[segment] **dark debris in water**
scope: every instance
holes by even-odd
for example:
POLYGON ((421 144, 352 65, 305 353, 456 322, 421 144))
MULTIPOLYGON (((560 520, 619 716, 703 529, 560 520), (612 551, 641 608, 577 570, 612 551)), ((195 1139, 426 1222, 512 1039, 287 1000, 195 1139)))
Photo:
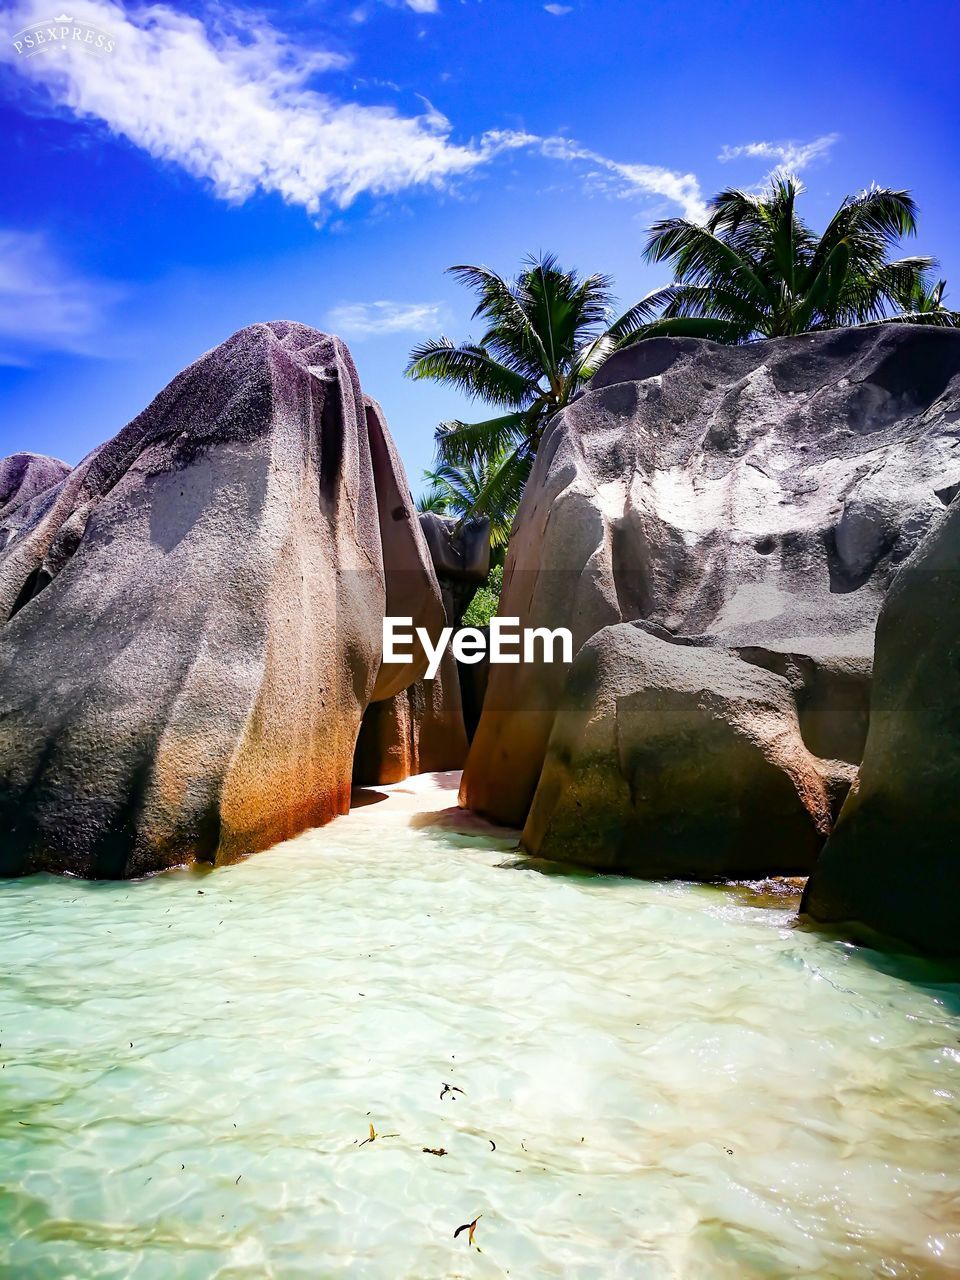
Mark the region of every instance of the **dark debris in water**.
POLYGON ((482 1214, 478 1214, 473 1221, 462 1225, 457 1228, 454 1233, 454 1239, 458 1238, 462 1232, 468 1231, 468 1245, 474 1245, 474 1240, 477 1224, 482 1214))

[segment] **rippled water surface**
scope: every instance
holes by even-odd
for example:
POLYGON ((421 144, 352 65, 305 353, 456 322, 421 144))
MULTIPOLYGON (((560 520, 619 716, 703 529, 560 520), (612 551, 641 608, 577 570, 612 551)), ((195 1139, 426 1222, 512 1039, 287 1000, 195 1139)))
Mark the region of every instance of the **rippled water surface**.
POLYGON ((518 866, 503 841, 376 819, 376 805, 228 870, 170 875, 133 886, 33 879, 0 886, 0 1275, 18 1277, 519 1277, 943 1277, 960 1275, 960 990, 943 970, 873 955, 792 927, 792 910, 737 890, 541 874, 518 866), (478 1217, 474 1245, 455 1228, 478 1217))

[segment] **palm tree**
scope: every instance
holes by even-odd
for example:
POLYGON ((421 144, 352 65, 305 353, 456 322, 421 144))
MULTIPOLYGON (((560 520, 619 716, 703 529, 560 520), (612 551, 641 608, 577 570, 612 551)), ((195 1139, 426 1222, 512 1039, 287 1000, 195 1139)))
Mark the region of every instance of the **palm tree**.
MULTIPOLYGON (((416 501, 416 510, 421 513, 434 513, 444 515, 449 514, 449 498, 440 488, 433 486, 419 497, 416 501)), ((429 482, 432 475, 432 472, 424 472, 424 479, 429 482)))
MULTIPOLYGON (((672 262, 675 282, 645 297, 624 319, 627 340, 660 335, 701 337, 731 343, 857 324, 904 316, 906 302, 914 298, 934 260, 922 256, 890 260, 888 254, 901 237, 916 234, 916 205, 908 192, 874 186, 844 200, 819 237, 797 216, 796 203, 804 188, 796 178, 778 174, 763 194, 726 189, 712 200, 705 226, 679 217, 654 224, 644 252, 648 262, 672 262)), ((941 321, 919 319, 936 313, 916 310, 908 318, 928 323, 941 321)))
MULTIPOLYGON (((439 460, 435 467, 424 472, 424 480, 429 487, 416 503, 420 512, 431 511, 466 519, 475 513, 478 499, 484 492, 493 493, 496 489, 496 477, 503 467, 509 465, 510 449, 502 448, 493 453, 484 454, 469 462, 456 464, 439 460)), ((517 503, 509 500, 496 508, 485 512, 490 521, 491 545, 494 551, 507 545, 517 503)))
POLYGON ((903 309, 901 313, 888 319, 905 322, 925 324, 944 327, 960 327, 960 313, 947 307, 943 301, 946 284, 946 280, 940 280, 935 284, 927 277, 923 277, 899 300, 903 309))
POLYGON ((425 342, 412 350, 406 372, 413 380, 428 379, 451 385, 503 412, 474 424, 455 420, 442 423, 436 433, 438 464, 476 469, 480 481, 462 515, 485 515, 497 522, 516 507, 545 426, 551 415, 566 404, 633 325, 630 314, 611 324, 611 280, 602 274, 582 278, 574 271, 562 271, 553 255, 527 258, 519 275, 510 282, 484 266, 457 265, 447 272, 480 295, 473 317, 483 319, 487 327, 479 341, 456 344, 445 336, 425 342))

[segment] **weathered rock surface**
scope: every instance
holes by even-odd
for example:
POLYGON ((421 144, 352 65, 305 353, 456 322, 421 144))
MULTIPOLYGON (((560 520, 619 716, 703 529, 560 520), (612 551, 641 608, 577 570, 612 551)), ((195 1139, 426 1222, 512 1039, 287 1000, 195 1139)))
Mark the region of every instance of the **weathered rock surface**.
POLYGON ((464 718, 469 742, 473 740, 482 711, 490 669, 489 651, 489 626, 478 628, 484 638, 484 651, 481 661, 472 663, 458 663, 458 670, 464 718))
MULTIPOLYGON (((608 360, 583 395, 548 425, 521 506, 507 561, 500 612, 527 626, 568 626, 575 650, 607 625, 644 618, 681 637, 712 635, 721 646, 768 651, 772 670, 785 661, 806 672, 801 723, 810 751, 855 759, 864 731, 863 707, 877 613, 893 572, 941 517, 960 482, 960 331, 893 325, 822 333, 731 348, 697 340, 663 339, 639 343, 608 360), (837 697, 849 700, 851 719, 837 709, 837 697)), ((568 671, 556 664, 493 667, 484 708, 464 774, 460 802, 506 824, 525 822, 568 671)))
POLYGON ((531 854, 623 874, 704 878, 808 873, 828 832, 837 788, 847 789, 854 767, 816 759, 803 743, 792 688, 786 678, 744 660, 734 650, 681 642, 648 633, 641 622, 606 627, 588 641, 576 657, 555 719, 540 780, 521 842, 531 854))
POLYGON ((70 468, 64 463, 56 459, 27 452, 19 452, 0 460, 0 522, 4 521, 18 506, 31 500, 62 480, 69 472, 70 468))
POLYGON ((389 699, 371 704, 364 715, 354 758, 353 779, 355 786, 396 783, 416 774, 462 769, 468 749, 456 660, 448 648, 435 680, 422 679, 389 699))
POLYGON ((420 513, 420 524, 429 548, 443 596, 449 625, 458 627, 478 587, 486 581, 490 570, 491 552, 489 520, 483 518, 463 521, 433 512, 420 513))
POLYGON ((898 572, 884 602, 878 625, 869 732, 856 792, 851 794, 810 878, 800 909, 821 922, 856 922, 932 953, 960 955, 960 846, 958 842, 958 797, 960 793, 960 503, 954 501, 940 526, 898 572))
POLYGON ((341 813, 348 808, 354 747, 363 712, 371 700, 390 697, 421 676, 427 664, 381 666, 383 614, 409 614, 435 635, 443 621, 439 590, 399 461, 376 406, 363 397, 350 355, 340 341, 302 325, 280 322, 247 327, 179 374, 142 414, 45 494, 14 511, 13 536, 0 561, 0 698, 0 869, 5 875, 47 870, 99 877, 135 876, 193 860, 229 862, 341 813))
MULTIPOLYGON (((434 681, 423 679, 391 698, 371 704, 365 713, 357 744, 353 775, 355 785, 391 784, 420 773, 462 769, 468 750, 461 681, 457 663, 448 647, 434 681)), ((489 521, 483 520, 464 522, 433 513, 420 513, 419 522, 437 574, 447 624, 456 628, 477 587, 488 577, 490 556, 489 521)))

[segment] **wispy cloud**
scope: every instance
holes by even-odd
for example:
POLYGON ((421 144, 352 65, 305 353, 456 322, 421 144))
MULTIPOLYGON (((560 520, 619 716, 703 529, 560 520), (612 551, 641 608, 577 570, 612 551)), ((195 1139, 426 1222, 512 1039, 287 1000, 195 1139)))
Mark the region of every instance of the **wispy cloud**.
POLYGON ((332 309, 325 318, 325 324, 338 335, 355 339, 399 333, 422 333, 442 327, 444 315, 442 303, 404 303, 395 301, 381 300, 368 303, 356 303, 342 304, 332 309))
MULTIPOLYGON (((452 141, 450 121, 428 105, 420 115, 404 116, 390 106, 370 106, 341 101, 308 85, 314 76, 345 66, 343 55, 329 50, 301 48, 264 20, 251 23, 221 8, 211 25, 159 3, 125 10, 110 0, 79 0, 70 13, 116 35, 117 47, 108 64, 71 45, 19 62, 19 71, 41 85, 57 104, 78 116, 101 120, 117 135, 211 183, 219 196, 240 202, 258 190, 276 193, 316 215, 331 205, 345 207, 363 193, 383 195, 419 185, 441 186, 489 161, 506 144, 488 137, 467 145, 452 141)), ((47 0, 21 0, 9 21, 15 28, 46 17, 47 0)), ((0 48, 0 58, 17 62, 13 47, 6 40, 0 48)), ((422 11, 436 0, 411 0, 422 11)))
POLYGON ((572 6, 556 3, 548 3, 543 6, 545 11, 554 16, 558 17, 563 16, 572 12, 572 6))
POLYGON ((585 162, 593 167, 591 178, 599 188, 622 198, 634 196, 659 196, 680 206, 684 216, 699 223, 705 220, 707 212, 698 178, 692 173, 682 173, 662 166, 615 161, 561 136, 542 140, 541 149, 544 155, 556 159, 585 162))
MULTIPOLYGON (((104 123, 114 134, 210 183, 217 196, 240 203, 258 192, 275 193, 319 218, 335 208, 345 208, 362 195, 385 197, 414 187, 446 188, 505 153, 525 150, 587 168, 589 188, 618 198, 654 196, 678 206, 687 217, 702 220, 705 208, 697 175, 656 165, 615 161, 563 137, 546 138, 514 130, 490 130, 471 142, 454 141, 452 123, 426 101, 419 115, 403 115, 394 107, 352 103, 315 87, 316 77, 344 68, 347 59, 337 51, 300 47, 260 16, 254 21, 220 4, 208 23, 159 2, 123 8, 113 0, 78 0, 71 13, 115 35, 117 49, 108 59, 94 58, 73 44, 20 61, 10 45, 0 45, 0 59, 15 63, 62 111, 104 123)), ((22 27, 46 15, 46 0, 19 0, 10 21, 22 27)), ((390 0, 421 13, 435 12, 439 0, 390 0)), ((750 143, 741 152, 766 157, 775 144, 750 143)), ((545 7, 553 14, 571 7, 552 2, 545 7)), ((827 140, 797 145, 807 153, 827 140)))
POLYGON ((440 12, 439 0, 369 0, 369 2, 358 5, 348 16, 354 23, 363 24, 371 18, 374 6, 378 3, 393 9, 406 9, 420 15, 434 15, 440 12))
POLYGON ((86 278, 71 268, 44 233, 0 229, 0 363, 11 365, 28 365, 39 351, 62 351, 86 355, 97 354, 96 338, 103 326, 109 307, 121 297, 121 290, 115 285, 86 278))
POLYGON ((831 133, 807 142, 791 140, 776 142, 758 141, 733 146, 725 145, 717 157, 723 163, 746 157, 773 161, 775 167, 797 173, 817 159, 825 157, 839 138, 839 133, 831 133))

